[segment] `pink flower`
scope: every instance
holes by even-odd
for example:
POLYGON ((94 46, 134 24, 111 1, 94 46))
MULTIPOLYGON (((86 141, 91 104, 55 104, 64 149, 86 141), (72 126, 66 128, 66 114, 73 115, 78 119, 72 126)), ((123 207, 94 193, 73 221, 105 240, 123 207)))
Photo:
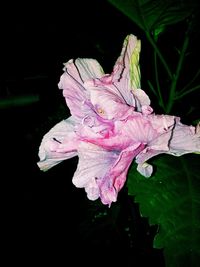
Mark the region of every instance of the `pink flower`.
POLYGON ((180 156, 187 153, 200 152, 200 133, 199 126, 195 127, 191 126, 183 125, 178 117, 163 115, 155 115, 151 107, 149 98, 146 94, 140 87, 140 75, 139 64, 140 42, 134 35, 128 35, 125 40, 123 45, 121 54, 115 63, 112 74, 104 74, 103 70, 99 63, 93 59, 78 59, 68 61, 65 65, 63 74, 58 85, 62 90, 68 106, 71 112, 71 117, 62 121, 55 126, 44 136, 39 149, 39 154, 40 160, 38 163, 39 168, 44 171, 49 169, 64 160, 75 156, 79 157, 78 165, 72 180, 76 187, 85 188, 88 198, 92 200, 101 199, 102 203, 110 205, 117 200, 117 196, 126 181, 127 173, 134 158, 138 164, 138 171, 146 177, 151 176, 153 168, 146 161, 152 157, 162 153, 180 156))

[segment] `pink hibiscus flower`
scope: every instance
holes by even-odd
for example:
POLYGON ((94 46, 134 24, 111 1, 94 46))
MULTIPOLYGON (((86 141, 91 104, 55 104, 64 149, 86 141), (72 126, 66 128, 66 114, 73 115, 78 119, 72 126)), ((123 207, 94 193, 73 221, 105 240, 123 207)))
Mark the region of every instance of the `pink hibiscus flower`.
POLYGON ((40 160, 38 163, 39 168, 44 171, 49 169, 64 160, 77 156, 79 157, 78 165, 73 177, 72 181, 76 187, 84 188, 89 199, 94 200, 100 198, 103 204, 110 205, 117 200, 117 196, 126 181, 127 173, 134 158, 138 165, 137 170, 146 177, 152 176, 152 166, 145 162, 152 157, 162 153, 180 156, 187 153, 200 152, 200 129, 199 124, 196 128, 192 126, 183 125, 178 117, 166 115, 155 115, 150 105, 150 99, 140 87, 140 75, 139 64, 140 42, 134 35, 128 35, 124 41, 121 54, 115 63, 112 74, 105 74, 99 63, 93 59, 85 59, 79 58, 75 60, 69 60, 65 65, 63 74, 60 79, 58 87, 63 90, 63 95, 72 115, 67 119, 60 122, 55 126, 44 136, 39 149, 39 156, 40 160))

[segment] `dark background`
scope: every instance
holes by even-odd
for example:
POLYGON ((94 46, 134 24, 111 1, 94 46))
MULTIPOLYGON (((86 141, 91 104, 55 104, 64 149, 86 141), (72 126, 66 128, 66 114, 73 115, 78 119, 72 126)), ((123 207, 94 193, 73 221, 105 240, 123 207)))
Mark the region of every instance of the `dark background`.
MULTIPOLYGON (((63 63, 72 58, 87 57, 97 59, 107 73, 111 72, 116 59, 121 51, 123 41, 127 34, 134 33, 142 42, 142 63, 147 52, 143 47, 148 48, 142 32, 127 18, 106 1, 82 1, 64 4, 54 3, 45 4, 30 2, 4 5, 1 9, 1 63, 0 100, 12 99, 6 104, 1 104, 0 114, 1 122, 1 182, 2 198, 3 219, 5 226, 2 231, 5 236, 4 246, 7 260, 27 266, 52 263, 56 265, 74 266, 78 263, 94 266, 121 263, 125 266, 139 266, 146 262, 151 263, 155 266, 164 266, 162 260, 162 253, 152 249, 151 239, 155 231, 148 227, 148 222, 141 220, 137 208, 133 210, 124 190, 119 194, 120 206, 116 203, 112 209, 105 208, 98 202, 92 203, 87 199, 83 189, 78 189, 73 186, 71 180, 77 164, 78 158, 72 159, 64 162, 45 173, 41 172, 37 166, 39 145, 44 134, 59 121, 69 116, 69 111, 57 86, 63 67, 63 63), (139 220, 135 223, 136 245, 130 246, 130 233, 124 232, 130 218, 139 220), (18 103, 25 96, 29 104, 18 103), (151 237, 147 238, 147 232, 151 237)), ((144 72, 147 72, 144 65, 144 72)))

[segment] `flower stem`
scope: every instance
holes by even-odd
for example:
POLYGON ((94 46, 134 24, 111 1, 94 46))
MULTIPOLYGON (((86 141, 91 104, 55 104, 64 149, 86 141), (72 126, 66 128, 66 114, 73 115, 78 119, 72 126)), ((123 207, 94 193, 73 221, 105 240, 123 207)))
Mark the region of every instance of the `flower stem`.
POLYGON ((171 85, 170 90, 169 97, 166 109, 166 113, 170 113, 170 112, 172 108, 174 103, 176 90, 177 82, 179 78, 185 55, 189 42, 189 37, 187 33, 186 34, 183 44, 180 54, 180 55, 177 66, 175 74, 173 76, 171 85))
POLYGON ((190 93, 191 93, 200 88, 200 85, 198 85, 194 87, 190 89, 189 89, 186 91, 180 94, 176 97, 175 96, 175 100, 179 99, 190 93))
POLYGON ((146 35, 147 38, 150 43, 154 49, 154 50, 158 56, 164 67, 170 79, 174 78, 173 77, 172 73, 167 63, 158 47, 153 39, 151 35, 148 31, 145 31, 146 35))
POLYGON ((156 84, 158 95, 159 101, 159 105, 161 106, 164 111, 165 109, 164 103, 162 95, 160 88, 159 77, 158 73, 157 60, 157 54, 155 50, 154 51, 154 59, 155 75, 156 84))

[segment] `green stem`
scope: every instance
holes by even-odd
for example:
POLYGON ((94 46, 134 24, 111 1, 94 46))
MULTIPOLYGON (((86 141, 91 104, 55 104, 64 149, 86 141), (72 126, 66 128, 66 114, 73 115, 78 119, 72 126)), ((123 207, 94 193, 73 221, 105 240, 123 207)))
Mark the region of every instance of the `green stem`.
POLYGON ((186 93, 187 93, 187 88, 196 80, 200 73, 200 69, 199 69, 192 79, 191 79, 189 83, 184 86, 185 87, 181 89, 183 90, 180 90, 178 93, 177 91, 178 97, 176 98, 181 98, 178 96, 186 93))
POLYGON ((149 86, 150 90, 151 89, 155 96, 157 96, 156 90, 154 88, 152 84, 148 79, 147 82, 149 86))
POLYGON ((165 110, 164 101, 163 102, 162 92, 161 94, 159 79, 158 74, 157 59, 157 54, 155 50, 154 51, 154 59, 155 73, 155 77, 157 90, 159 99, 159 103, 160 105, 163 109, 164 110, 165 110))
POLYGON ((165 69, 170 79, 174 78, 173 77, 172 73, 168 65, 160 51, 158 47, 153 39, 151 35, 148 31, 145 31, 146 35, 147 38, 151 45, 153 46, 154 50, 157 54, 165 69))
POLYGON ((175 100, 179 99, 188 94, 191 93, 196 90, 200 88, 200 85, 198 85, 184 92, 183 93, 178 95, 175 99, 175 100))
POLYGON ((170 90, 169 97, 166 109, 166 113, 170 113, 170 112, 172 108, 174 103, 176 90, 177 82, 179 78, 185 55, 189 42, 189 38, 188 34, 186 34, 181 51, 175 74, 173 76, 171 85, 170 90))

